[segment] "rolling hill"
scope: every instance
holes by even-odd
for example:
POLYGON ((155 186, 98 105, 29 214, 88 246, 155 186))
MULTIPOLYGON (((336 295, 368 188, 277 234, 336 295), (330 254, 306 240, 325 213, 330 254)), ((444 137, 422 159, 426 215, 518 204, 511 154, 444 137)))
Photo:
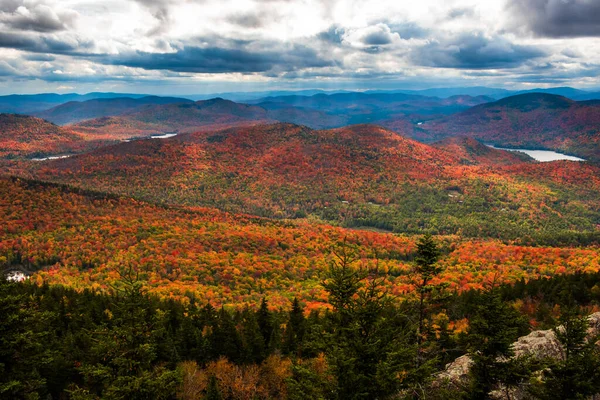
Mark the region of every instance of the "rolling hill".
POLYGON ((462 163, 466 165, 511 165, 534 161, 531 157, 523 153, 503 151, 489 147, 475 139, 468 137, 451 137, 432 144, 436 148, 446 151, 456 157, 459 157, 462 163))
POLYGON ((63 128, 41 119, 24 115, 12 114, 0 114, 0 158, 8 159, 41 157, 59 154, 72 154, 98 147, 101 143, 94 140, 87 140, 85 136, 68 128, 63 128))
POLYGON ((451 136, 470 136, 485 142, 506 147, 554 150, 571 154, 593 161, 600 161, 600 103, 596 101, 577 102, 561 96, 538 93, 529 93, 510 97, 491 103, 476 106, 466 111, 414 127, 413 136, 419 140, 432 141, 451 136))
POLYGON ((279 123, 182 134, 169 139, 132 141, 70 158, 36 164, 21 172, 26 176, 134 197, 142 200, 173 205, 217 207, 222 210, 278 218, 310 217, 338 223, 350 227, 383 229, 397 232, 416 233, 427 231, 478 237, 500 237, 505 239, 544 242, 550 237, 569 242, 587 241, 599 234, 600 214, 596 201, 600 193, 600 168, 584 163, 556 162, 549 166, 528 162, 517 155, 483 147, 470 141, 457 141, 429 146, 376 126, 364 125, 317 131, 301 126, 279 123))
POLYGON ((197 130, 231 126, 250 123, 267 122, 269 118, 266 110, 260 107, 236 103, 228 100, 217 98, 209 100, 150 106, 144 107, 143 109, 130 111, 118 116, 103 117, 84 121, 72 126, 75 130, 97 137, 109 137, 123 139, 148 136, 167 133, 173 133, 192 132, 197 130))
POLYGON ((302 96, 296 95, 269 97, 252 102, 272 112, 279 112, 272 118, 284 122, 299 123, 316 129, 333 128, 353 124, 378 123, 393 118, 418 115, 445 115, 465 110, 473 106, 494 100, 484 96, 473 97, 462 95, 444 99, 432 97, 399 93, 372 93, 350 92, 342 93, 326 94, 322 93, 311 96, 302 96), (301 119, 293 120, 280 113, 284 109, 314 110, 322 113, 318 120, 317 115, 305 116, 301 119))
POLYGON ((39 117, 59 125, 71 124, 85 120, 109 116, 116 116, 149 106, 155 105, 179 103, 183 104, 188 103, 194 103, 190 100, 171 97, 147 96, 140 98, 131 98, 127 97, 94 99, 85 101, 71 101, 41 112, 35 113, 35 116, 39 117))
POLYGON ((66 94, 44 93, 45 94, 12 95, 0 96, 0 113, 6 113, 29 114, 43 111, 61 104, 73 101, 81 102, 94 99, 113 98, 121 97, 138 98, 143 97, 146 95, 103 92, 94 92, 82 95, 74 93, 66 94))
MULTIPOLYGON (((192 294, 197 302, 241 308, 245 304, 257 304, 266 295, 272 307, 287 307, 294 295, 305 302, 309 309, 325 306, 328 296, 320 285, 321 273, 328 265, 330 248, 338 241, 344 240, 356 245, 361 255, 361 265, 385 272, 391 293, 401 298, 411 291, 411 259, 416 249, 416 238, 375 232, 351 230, 304 220, 280 221, 220 212, 214 209, 162 207, 142 202, 40 182, 0 177, 0 220, 4 221, 0 234, 0 267, 17 266, 37 272, 31 280, 84 289, 105 289, 119 281, 118 269, 130 264, 139 273, 145 287, 153 293, 171 299, 184 299, 192 294)), ((458 290, 478 289, 493 275, 501 282, 509 282, 583 270, 590 272, 600 270, 599 248, 569 248, 529 247, 503 243, 496 240, 465 240, 452 236, 438 239, 447 252, 441 263, 445 271, 440 279, 458 290)))

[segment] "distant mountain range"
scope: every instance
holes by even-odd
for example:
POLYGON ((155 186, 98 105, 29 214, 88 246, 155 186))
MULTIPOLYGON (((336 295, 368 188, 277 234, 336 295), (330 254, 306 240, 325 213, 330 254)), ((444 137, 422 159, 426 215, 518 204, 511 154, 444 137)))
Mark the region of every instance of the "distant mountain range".
POLYGON ((124 139, 171 133, 189 132, 204 129, 213 129, 245 124, 273 122, 265 109, 257 106, 237 103, 227 100, 218 98, 209 100, 195 102, 189 101, 143 107, 115 116, 109 116, 88 120, 72 125, 74 130, 96 137, 115 139, 124 139))
POLYGON ((152 96, 137 98, 126 97, 108 98, 101 98, 83 101, 71 101, 41 112, 35 112, 34 115, 59 125, 64 125, 82 121, 101 117, 121 115, 148 106, 180 103, 193 103, 191 100, 179 98, 152 96))
MULTIPOLYGON (((373 123, 424 142, 430 142, 454 136, 467 136, 492 144, 506 147, 555 150, 579 156, 591 161, 600 161, 600 100, 576 101, 560 95, 533 92, 507 97, 497 101, 485 96, 458 95, 445 98, 403 93, 349 93, 321 94, 309 96, 277 96, 257 99, 244 104, 220 98, 194 102, 189 99, 152 96, 134 98, 110 97, 80 101, 71 101, 44 111, 36 112, 35 115, 62 125, 68 124, 69 131, 82 135, 88 141, 111 141, 158 135, 212 130, 238 126, 281 122, 303 125, 313 129, 329 129, 358 124, 373 123)), ((48 124, 48 132, 57 130, 56 125, 48 124)), ((575 95, 576 89, 562 88, 575 95)), ((43 124, 36 122, 38 132, 43 124)))
MULTIPOLYGON (((600 91, 586 91, 569 87, 541 88, 522 91, 483 87, 458 87, 456 88, 435 88, 423 90, 368 90, 364 91, 336 90, 328 91, 316 89, 300 90, 283 90, 252 92, 236 92, 190 95, 172 95, 167 97, 196 101, 214 98, 222 98, 237 102, 250 102, 254 104, 262 102, 286 102, 285 97, 294 96, 310 97, 315 96, 332 96, 340 94, 359 95, 397 95, 402 94, 445 99, 457 96, 485 97, 495 100, 515 95, 534 92, 561 95, 577 101, 600 99, 600 91)), ((105 99, 124 98, 139 99, 145 97, 160 97, 146 94, 110 93, 95 92, 81 95, 73 93, 67 94, 58 94, 48 93, 44 94, 0 96, 0 112, 25 114, 40 113, 65 103, 72 102, 82 102, 97 99, 105 99)))
POLYGON ((562 96, 539 93, 528 93, 502 99, 495 102, 482 104, 462 112, 415 126, 410 135, 422 141, 432 141, 457 135, 473 137, 485 142, 506 147, 556 150, 579 156, 592 161, 600 161, 600 101, 585 101, 577 102, 562 96))
POLYGON ((69 94, 56 94, 52 93, 25 95, 14 95, 0 96, 0 113, 11 113, 28 114, 43 111, 62 104, 73 101, 85 101, 95 99, 104 99, 128 97, 131 98, 140 98, 148 95, 117 93, 105 93, 95 92, 82 95, 73 93, 69 94))

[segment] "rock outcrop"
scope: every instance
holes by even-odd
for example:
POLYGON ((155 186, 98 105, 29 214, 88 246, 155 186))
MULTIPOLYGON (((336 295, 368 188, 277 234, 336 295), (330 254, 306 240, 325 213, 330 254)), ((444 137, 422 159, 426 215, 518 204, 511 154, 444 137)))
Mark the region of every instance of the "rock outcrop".
MULTIPOLYGON (((531 356, 538 359, 553 358, 560 359, 564 359, 564 351, 553 330, 538 330, 519 338, 513 345, 513 349, 516 357, 525 356, 531 356)), ((459 388, 464 388, 468 385, 469 372, 473 362, 469 355, 464 355, 447 365, 444 371, 438 374, 436 381, 437 385, 445 384, 459 388)), ((600 312, 592 314, 588 318, 589 323, 588 334, 588 339, 600 335, 600 312)), ((506 399, 506 390, 501 390, 490 393, 491 398, 506 399)), ((518 389, 515 391, 511 391, 510 398, 516 400, 521 400, 524 394, 518 389)))

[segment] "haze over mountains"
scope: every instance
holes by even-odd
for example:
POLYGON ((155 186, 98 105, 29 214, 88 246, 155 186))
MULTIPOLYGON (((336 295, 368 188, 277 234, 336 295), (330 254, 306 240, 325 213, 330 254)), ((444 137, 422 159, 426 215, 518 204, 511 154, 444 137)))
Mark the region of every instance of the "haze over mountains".
POLYGON ((595 161, 600 160, 600 101, 587 101, 577 102, 561 96, 541 93, 528 93, 477 106, 463 112, 423 124, 414 130, 414 137, 423 140, 437 140, 444 137, 459 135, 475 137, 485 142, 506 147, 535 149, 540 148, 561 151, 595 161))
POLYGON ((600 0, 94 0, 0 0, 0 217, 0 399, 263 400, 481 400, 486 399, 539 400, 600 398, 600 237, 600 0))
MULTIPOLYGON (((489 96, 465 94, 446 97, 433 97, 420 94, 365 92, 320 93, 305 95, 280 95, 249 100, 246 104, 218 98, 194 102, 186 98, 152 96, 136 97, 122 97, 113 93, 78 96, 79 101, 71 101, 31 114, 59 125, 69 125, 69 129, 81 135, 88 141, 106 141, 225 128, 232 126, 284 122, 307 126, 313 129, 327 129, 366 123, 377 124, 403 135, 427 142, 454 136, 469 136, 500 147, 556 150, 593 161, 600 159, 600 137, 598 133, 600 101, 577 101, 550 92, 559 92, 578 97, 587 92, 569 88, 557 88, 538 92, 529 92, 496 100, 489 96), (87 99, 96 95, 102 98, 87 99)), ((37 107, 42 101, 73 98, 69 95, 61 96, 40 95, 36 97, 37 107)), ((13 107, 21 112, 30 109, 31 104, 14 103, 13 107)), ((470 93, 482 92, 486 88, 471 88, 470 93)), ((451 89, 444 89, 446 94, 451 94, 451 89)), ((434 89, 426 93, 435 93, 438 89, 434 89)))

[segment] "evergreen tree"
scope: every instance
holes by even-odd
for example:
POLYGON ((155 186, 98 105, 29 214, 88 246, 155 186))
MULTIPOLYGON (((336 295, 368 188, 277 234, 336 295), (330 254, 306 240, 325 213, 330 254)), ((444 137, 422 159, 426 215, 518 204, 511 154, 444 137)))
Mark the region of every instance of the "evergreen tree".
POLYGON ((267 346, 271 343, 271 339, 273 334, 274 326, 272 316, 268 308, 268 304, 267 299, 263 297, 258 312, 257 310, 256 318, 259 328, 261 336, 262 335, 265 346, 267 346))
POLYGON ((162 316, 153 312, 154 308, 136 276, 130 268, 122 277, 122 288, 115 288, 111 310, 111 326, 98 326, 91 334, 92 345, 89 351, 88 359, 83 362, 79 369, 84 381, 83 386, 73 387, 73 393, 83 397, 84 392, 106 399, 167 399, 172 397, 181 378, 176 371, 165 368, 158 360, 158 342, 164 340, 164 331, 160 320, 162 316))
POLYGON ((46 381, 44 374, 52 364, 57 354, 52 350, 53 340, 52 330, 49 325, 56 315, 47 311, 40 310, 39 306, 24 294, 19 293, 20 284, 8 282, 0 275, 0 398, 12 398, 35 399, 42 398, 47 392, 46 381))
POLYGON ((543 371, 542 381, 533 386, 531 392, 538 398, 543 400, 558 399, 569 400, 586 399, 600 392, 600 351, 597 345, 600 336, 587 338, 588 321, 586 317, 581 315, 575 306, 566 306, 559 319, 560 325, 553 330, 563 349, 563 360, 549 360, 543 371))
POLYGON ((222 400, 223 398, 221 394, 219 389, 217 380, 215 376, 211 375, 209 379, 208 388, 207 386, 205 397, 204 395, 204 400, 222 400))
POLYGON ((427 234, 421 238, 417 244, 417 251, 415 259, 416 266, 415 271, 417 276, 416 289, 419 297, 418 304, 417 352, 416 361, 417 368, 424 363, 423 344, 426 339, 426 333, 425 324, 426 320, 430 315, 430 309, 432 297, 439 288, 431 284, 432 279, 436 277, 442 272, 442 268, 437 264, 440 256, 440 251, 431 234, 427 234))
POLYGON ((388 295, 381 289, 382 279, 369 278, 366 272, 353 266, 356 256, 353 248, 346 243, 341 243, 333 252, 334 261, 330 265, 323 284, 329 294, 330 303, 335 307, 329 318, 329 331, 326 337, 329 350, 327 356, 336 379, 337 387, 336 393, 339 399, 360 399, 377 398, 397 392, 400 382, 398 378, 400 371, 406 370, 405 343, 401 341, 404 337, 394 324, 390 324, 386 317, 395 316, 391 308, 388 295), (385 370, 385 374, 380 373, 385 370))
POLYGON ((284 335, 283 350, 284 354, 292 354, 301 357, 302 353, 302 343, 304 338, 305 328, 305 322, 304 311, 297 298, 293 298, 292 307, 289 313, 284 335))
POLYGON ((500 384, 516 385, 516 381, 527 378, 527 370, 524 371, 522 360, 512 360, 513 352, 511 345, 520 335, 528 331, 527 322, 518 311, 502 300, 497 290, 491 290, 482 296, 475 315, 470 322, 467 338, 469 353, 473 361, 471 372, 472 382, 468 397, 474 400, 487 399, 490 391, 498 388, 500 384))

